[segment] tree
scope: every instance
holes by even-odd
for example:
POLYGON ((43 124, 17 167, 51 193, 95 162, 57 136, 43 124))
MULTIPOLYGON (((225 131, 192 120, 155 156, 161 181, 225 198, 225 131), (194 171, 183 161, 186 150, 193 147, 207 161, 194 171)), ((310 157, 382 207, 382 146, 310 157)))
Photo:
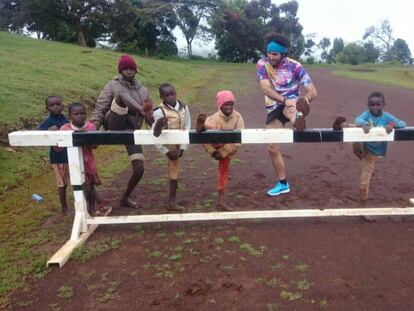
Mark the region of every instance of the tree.
POLYGON ((412 57, 411 52, 408 45, 405 40, 399 38, 397 39, 396 39, 394 43, 391 51, 392 51, 393 58, 400 62, 400 63, 405 65, 408 64, 413 64, 413 60, 412 57))
POLYGON ((392 48, 394 43, 393 32, 392 28, 388 20, 383 20, 376 26, 372 26, 367 29, 363 37, 363 40, 370 39, 380 48, 381 58, 384 61, 390 61, 393 59, 392 54, 392 48))
POLYGON ((192 43, 195 38, 200 36, 208 31, 205 26, 201 25, 202 21, 210 17, 213 10, 218 4, 218 0, 183 0, 179 1, 171 1, 172 8, 175 14, 177 25, 180 29, 184 36, 187 44, 187 49, 188 57, 191 58, 193 53, 192 52, 192 43))
MULTIPOLYGON (((97 39, 107 32, 107 27, 110 13, 112 9, 112 1, 100 0, 81 1, 77 0, 19 0, 14 8, 14 17, 11 21, 13 25, 8 28, 15 28, 20 30, 25 29, 31 32, 37 33, 39 37, 46 39, 57 40, 71 42, 74 40, 81 46, 95 46, 97 39)), ((5 0, 12 4, 14 1, 5 0)))
POLYGON ((363 47, 360 45, 354 42, 353 42, 346 45, 341 53, 339 53, 337 57, 337 61, 340 63, 355 65, 356 65, 360 64, 364 62, 364 55, 365 51, 363 47))
POLYGON ((328 54, 327 61, 328 63, 332 63, 336 62, 336 58, 338 54, 340 54, 343 50, 345 45, 343 39, 341 38, 335 38, 333 42, 333 46, 329 52, 328 54))
POLYGON ((320 41, 318 45, 319 48, 322 49, 321 58, 322 61, 327 62, 328 58, 328 48, 330 47, 331 43, 330 39, 325 37, 323 37, 320 41))
POLYGON ((172 33, 172 29, 176 27, 176 22, 175 15, 170 4, 163 1, 137 0, 133 1, 125 0, 118 0, 111 22, 110 27, 112 31, 110 41, 116 44, 117 48, 124 51, 133 52, 147 55, 150 54, 177 55, 178 50, 175 43, 175 38, 172 33))
POLYGON ((370 41, 363 44, 364 52, 364 56, 362 60, 364 62, 371 63, 375 63, 378 59, 380 55, 380 52, 378 48, 376 48, 373 42, 370 41))

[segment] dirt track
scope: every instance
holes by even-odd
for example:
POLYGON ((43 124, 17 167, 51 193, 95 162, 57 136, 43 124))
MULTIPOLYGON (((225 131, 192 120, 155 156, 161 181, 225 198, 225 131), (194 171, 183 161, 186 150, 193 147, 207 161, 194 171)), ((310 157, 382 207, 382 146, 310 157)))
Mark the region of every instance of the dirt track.
MULTIPOLYGON (((414 306, 414 272, 412 268, 414 257, 413 222, 410 217, 399 221, 382 218, 375 223, 367 223, 358 218, 342 219, 286 220, 259 222, 238 222, 191 224, 182 225, 105 227, 99 229, 92 240, 115 237, 123 240, 120 248, 97 257, 85 263, 71 261, 61 270, 56 269, 35 285, 33 293, 17 293, 15 308, 19 301, 31 300, 29 309, 38 310, 59 306, 62 310, 84 309, 133 310, 359 310, 412 310, 414 306), (63 285, 72 286, 74 294, 71 299, 58 298, 57 289, 63 285)), ((356 207, 358 200, 358 184, 359 162, 352 154, 350 145, 337 143, 314 144, 292 144, 283 146, 292 193, 278 198, 267 198, 265 192, 276 180, 264 145, 244 145, 232 166, 230 186, 230 199, 235 209, 243 210, 262 209, 321 208, 356 207)), ((312 70, 311 74, 320 95, 312 106, 308 127, 330 127, 335 116, 342 115, 351 120, 364 109, 368 94, 373 91, 384 91, 387 101, 386 110, 403 119, 409 124, 414 124, 414 91, 394 88, 334 77, 326 70, 312 70)), ((388 156, 378 162, 372 183, 369 206, 406 206, 409 198, 414 197, 414 186, 412 178, 414 171, 414 143, 390 143, 388 156)), ((179 201, 190 211, 208 211, 214 209, 216 165, 198 146, 193 146, 186 154, 179 201)), ((165 189, 165 161, 154 149, 150 149, 143 182, 136 192, 137 199, 142 199, 145 213, 162 213, 165 206, 167 193, 159 192, 165 189)), ((265 117, 262 97, 253 72, 246 78, 251 91, 247 96, 239 97, 239 108, 249 128, 263 127, 265 117)), ((124 189, 127 173, 114 182, 114 188, 124 189)), ((130 211, 118 209, 116 214, 124 214, 130 211)), ((118 191, 109 197, 117 197, 118 191)))

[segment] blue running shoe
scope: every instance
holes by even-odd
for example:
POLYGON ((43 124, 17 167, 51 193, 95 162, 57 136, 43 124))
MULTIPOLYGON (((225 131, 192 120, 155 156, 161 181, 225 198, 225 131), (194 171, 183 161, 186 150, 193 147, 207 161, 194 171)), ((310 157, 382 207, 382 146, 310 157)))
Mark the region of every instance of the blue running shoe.
POLYGON ((290 191, 289 183, 283 184, 280 182, 278 182, 275 186, 275 187, 271 189, 266 193, 270 196, 277 196, 281 194, 289 193, 290 191))

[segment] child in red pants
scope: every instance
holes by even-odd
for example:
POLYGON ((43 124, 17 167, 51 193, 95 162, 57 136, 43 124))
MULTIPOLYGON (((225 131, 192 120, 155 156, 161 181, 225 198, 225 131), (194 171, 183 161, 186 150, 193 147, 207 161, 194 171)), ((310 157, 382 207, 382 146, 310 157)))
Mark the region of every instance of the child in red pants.
MULTIPOLYGON (((216 100, 218 111, 206 119, 206 114, 200 114, 197 119, 197 131, 199 132, 212 129, 217 130, 227 130, 244 129, 244 121, 240 113, 234 109, 235 101, 235 97, 231 91, 221 91, 217 93, 216 100)), ((228 183, 228 175, 230 167, 231 158, 237 151, 241 144, 219 144, 205 144, 203 145, 208 154, 210 154, 214 159, 219 161, 219 173, 217 185, 218 191, 218 202, 217 207, 221 210, 231 210, 229 206, 225 203, 225 193, 228 183)))

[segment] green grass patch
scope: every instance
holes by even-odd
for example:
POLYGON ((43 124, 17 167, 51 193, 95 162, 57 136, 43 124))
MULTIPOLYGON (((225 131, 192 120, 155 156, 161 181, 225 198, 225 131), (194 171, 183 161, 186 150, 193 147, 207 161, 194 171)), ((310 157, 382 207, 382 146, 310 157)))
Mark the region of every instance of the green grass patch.
POLYGON ((307 271, 309 267, 306 263, 300 261, 295 265, 295 269, 301 272, 305 272, 307 271))
POLYGON ((74 295, 73 287, 64 285, 65 286, 61 286, 58 290, 58 297, 62 298, 63 299, 71 299, 74 295))
POLYGON ((354 66, 346 65, 336 65, 332 66, 332 73, 335 75, 355 80, 363 80, 384 85, 414 89, 414 67, 382 64, 365 64, 363 65, 354 66))
POLYGON ((259 249, 255 248, 250 244, 249 243, 245 243, 240 245, 240 249, 250 255, 257 257, 261 257, 266 249, 264 246, 260 246, 259 249))
POLYGON ((296 292, 282 291, 280 294, 280 296, 281 298, 286 300, 291 301, 302 299, 302 293, 300 292, 296 292))
POLYGON ((232 243, 240 243, 240 238, 236 236, 232 236, 228 238, 228 241, 232 243))
POLYGON ((102 254, 108 251, 119 248, 122 240, 115 238, 109 238, 100 240, 89 243, 77 248, 72 254, 71 259, 82 262, 86 262, 93 258, 102 254))

